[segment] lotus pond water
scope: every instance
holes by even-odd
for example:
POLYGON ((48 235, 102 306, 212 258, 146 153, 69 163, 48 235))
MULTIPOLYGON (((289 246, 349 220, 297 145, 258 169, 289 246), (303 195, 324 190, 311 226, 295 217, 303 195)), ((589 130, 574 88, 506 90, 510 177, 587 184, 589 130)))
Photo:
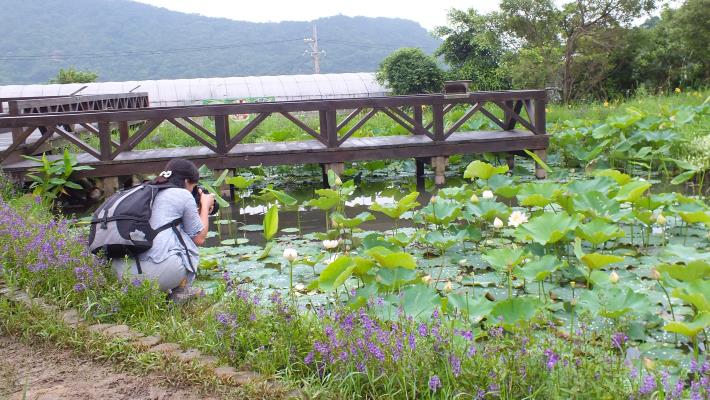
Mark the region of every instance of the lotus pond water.
POLYGON ((652 182, 613 170, 599 170, 589 176, 575 175, 548 181, 531 181, 509 173, 508 168, 474 160, 465 168, 464 180, 437 191, 430 199, 403 186, 386 187, 371 196, 357 195, 357 184, 330 174, 331 189, 316 189, 313 199, 300 203, 294 198, 270 187, 252 194, 267 212, 261 224, 254 223, 255 215, 245 224, 238 219, 217 221, 220 233, 213 233, 215 245, 202 251, 202 285, 209 289, 211 280, 227 275, 244 289, 269 297, 277 292, 308 309, 333 303, 362 304, 373 302, 379 318, 396 320, 402 314, 427 322, 437 309, 460 317, 457 323, 483 336, 485 323, 500 322, 507 330, 531 323, 536 315, 544 315, 570 337, 583 326, 598 331, 621 331, 639 343, 637 358, 648 357, 674 367, 686 365, 705 348, 706 338, 701 334, 710 322, 710 252, 708 238, 709 211, 703 199, 674 192, 658 192, 652 182), (321 228, 308 230, 278 220, 278 214, 299 206, 299 213, 319 213, 321 228), (269 240, 256 241, 251 231, 261 235, 271 229, 269 240), (298 254, 287 261, 284 251, 298 254))

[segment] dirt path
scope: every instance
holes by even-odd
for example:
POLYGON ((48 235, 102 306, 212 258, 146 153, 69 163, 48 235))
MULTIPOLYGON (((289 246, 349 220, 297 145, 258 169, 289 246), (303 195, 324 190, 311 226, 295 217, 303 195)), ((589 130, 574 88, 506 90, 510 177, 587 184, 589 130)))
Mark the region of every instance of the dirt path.
POLYGON ((199 394, 195 389, 170 387, 166 385, 164 379, 157 375, 140 376, 119 372, 110 365, 78 357, 69 350, 57 349, 41 345, 27 345, 12 337, 2 336, 0 340, 0 399, 22 400, 26 389, 26 400, 103 399, 107 400, 130 399, 180 399, 193 400, 210 398, 199 394))

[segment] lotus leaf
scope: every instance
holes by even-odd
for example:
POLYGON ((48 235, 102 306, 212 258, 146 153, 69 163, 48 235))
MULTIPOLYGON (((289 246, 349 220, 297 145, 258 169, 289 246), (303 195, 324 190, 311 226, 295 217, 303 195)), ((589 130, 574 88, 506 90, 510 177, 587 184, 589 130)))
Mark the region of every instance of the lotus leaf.
POLYGON ((406 286, 398 295, 393 294, 386 297, 387 301, 395 305, 401 306, 405 315, 413 318, 419 321, 425 321, 430 318, 435 309, 441 309, 441 299, 436 290, 427 285, 420 284, 406 286))
POLYGON ((330 189, 320 189, 315 191, 320 197, 311 200, 307 203, 311 206, 316 207, 322 210, 328 210, 336 206, 341 200, 341 196, 337 191, 330 189))
POLYGON ((490 251, 483 256, 483 259, 489 263, 495 269, 503 271, 508 271, 520 263, 526 257, 526 252, 524 248, 515 248, 506 247, 502 248, 498 248, 490 251))
POLYGON ((263 228, 264 236, 267 241, 271 240, 278 231, 279 218, 277 205, 272 205, 266 213, 264 217, 263 224, 263 228))
POLYGON ((638 314, 642 314, 649 310, 651 305, 646 295, 636 292, 630 288, 608 287, 603 288, 599 287, 597 289, 583 293, 580 297, 579 304, 594 314, 609 318, 618 318, 630 312, 634 312, 638 314))
POLYGON ((619 256, 597 253, 589 253, 587 254, 583 253, 581 246, 581 240, 578 238, 575 239, 574 249, 576 257, 588 268, 591 270, 596 270, 613 263, 620 262, 624 260, 624 258, 619 256))
POLYGON ((475 160, 468 165, 464 173, 464 178, 472 180, 476 178, 488 180, 490 178, 495 175, 501 174, 505 174, 509 169, 507 165, 504 165, 496 167, 488 163, 479 160, 475 160))
POLYGON ((527 183, 523 185, 517 195, 517 198, 521 206, 532 206, 543 207, 556 201, 562 190, 561 186, 558 184, 550 182, 546 182, 544 183, 527 183))
POLYGON ((546 255, 528 262, 522 266, 517 266, 515 269, 515 274, 525 279, 538 282, 544 280, 552 273, 562 266, 563 264, 558 258, 553 255, 546 255))
POLYGON ((452 306, 448 308, 452 308, 458 310, 462 315, 466 316, 472 320, 489 315, 495 303, 488 301, 485 297, 481 296, 475 299, 463 294, 452 293, 447 296, 448 301, 447 305, 452 306))
POLYGON ((572 204, 574 208, 573 210, 568 209, 569 212, 581 212, 590 217, 600 217, 616 221, 620 220, 624 215, 620 211, 620 205, 616 200, 608 198, 607 196, 599 192, 593 191, 578 194, 573 199, 572 204))
POLYGON ((686 282, 690 282, 710 278, 710 263, 702 260, 693 260, 686 264, 664 264, 657 267, 657 271, 663 273, 668 273, 668 275, 674 279, 686 282))
POLYGON ((233 176, 235 177, 226 178, 225 181, 226 184, 234 186, 237 190, 243 190, 247 188, 260 179, 260 177, 248 178, 241 176, 233 176))
POLYGON ((532 240, 542 245, 545 245, 558 242, 565 237, 566 233, 576 228, 579 219, 575 216, 571 216, 565 212, 553 213, 547 212, 539 216, 532 218, 529 222, 519 226, 516 230, 516 235, 519 239, 524 241, 528 240, 532 240))
POLYGON ((517 194, 520 189, 520 187, 516 185, 514 180, 508 176, 502 175, 494 175, 487 180, 487 186, 496 194, 505 198, 512 198, 517 194))
POLYGON ((573 181, 567 184, 567 190, 575 194, 579 195, 591 192, 607 193, 611 191, 617 184, 613 179, 607 176, 598 176, 593 179, 579 180, 573 181))
POLYGON ((439 225, 444 225, 453 222, 461 213, 461 207, 459 203, 448 199, 440 199, 435 202, 431 202, 425 207, 421 209, 422 214, 426 222, 427 222, 439 225))
POLYGON ((416 269, 416 261, 412 255, 404 252, 394 252, 384 247, 375 247, 368 250, 366 253, 376 261, 382 268, 392 268, 401 267, 411 269, 416 269))
POLYGON ((616 183, 620 185, 624 185, 631 181, 632 177, 619 171, 611 169, 603 170, 595 173, 596 176, 608 177, 616 181, 616 183))
POLYGON ((321 273, 317 282, 320 289, 324 291, 331 291, 343 284, 352 274, 356 267, 356 264, 351 257, 345 256, 340 256, 328 265, 321 273))
POLYGON ((395 268, 381 269, 376 273, 376 279, 379 284, 386 286, 394 290, 407 283, 412 281, 417 278, 417 273, 415 270, 399 267, 395 268))
POLYGON ((419 192, 412 192, 393 204, 383 204, 375 203, 369 207, 369 210, 383 213, 393 219, 398 219, 406 212, 415 208, 420 205, 416 200, 419 196, 419 192))
POLYGON ((367 212, 362 212, 356 216, 352 218, 347 218, 339 213, 334 213, 331 218, 337 225, 342 226, 348 228, 353 228, 357 227, 363 223, 367 221, 374 220, 375 218, 371 213, 367 212))
POLYGON ((595 245, 603 243, 609 240, 624 237, 624 231, 615 224, 611 224, 599 218, 596 218, 588 223, 583 224, 577 227, 576 232, 581 238, 595 245))
POLYGON ((467 214, 466 218, 472 221, 474 216, 490 221, 495 219, 497 217, 503 219, 505 219, 510 212, 508 206, 502 203, 497 202, 493 200, 485 200, 481 199, 477 204, 467 204, 465 209, 467 214))
POLYGON ((539 303, 537 299, 526 297, 514 297, 496 303, 491 311, 491 316, 498 319, 502 318, 502 321, 505 328, 509 330, 518 323, 526 323, 532 319, 538 311, 539 303))
POLYGON ((702 312, 691 322, 669 322, 663 329, 669 332, 681 334, 690 338, 696 337, 699 333, 704 331, 710 324, 710 313, 706 312, 702 312))
POLYGON ((409 245, 415 238, 415 236, 413 235, 409 235, 402 232, 398 232, 398 233, 387 238, 387 241, 400 247, 405 247, 409 245))
POLYGON ((701 312, 710 312, 710 281, 704 280, 696 280, 689 283, 685 283, 674 289, 672 293, 674 297, 676 297, 691 305, 701 312))
POLYGON ((623 185, 619 190, 616 195, 616 199, 622 202, 634 202, 640 197, 652 186, 651 183, 644 181, 632 181, 623 185))

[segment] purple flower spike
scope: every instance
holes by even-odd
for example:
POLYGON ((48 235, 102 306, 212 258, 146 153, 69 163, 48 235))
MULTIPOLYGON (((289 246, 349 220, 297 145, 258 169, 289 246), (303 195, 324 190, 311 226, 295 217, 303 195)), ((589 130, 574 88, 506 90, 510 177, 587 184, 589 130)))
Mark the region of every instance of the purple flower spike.
POLYGON ((442 383, 437 375, 433 375, 430 379, 428 385, 430 390, 435 392, 436 391, 440 388, 442 387, 442 383))

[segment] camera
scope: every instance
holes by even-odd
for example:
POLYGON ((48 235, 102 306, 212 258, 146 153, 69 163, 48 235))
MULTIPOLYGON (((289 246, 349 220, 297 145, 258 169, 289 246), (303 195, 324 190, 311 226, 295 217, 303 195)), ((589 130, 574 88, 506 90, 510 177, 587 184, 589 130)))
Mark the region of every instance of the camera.
MULTIPOLYGON (((196 202, 198 209, 201 209, 201 193, 209 193, 206 188, 200 185, 196 185, 193 190, 192 194, 196 202)), ((213 204, 212 208, 209 213, 209 215, 214 216, 218 214, 219 210, 219 204, 215 201, 213 204)))

